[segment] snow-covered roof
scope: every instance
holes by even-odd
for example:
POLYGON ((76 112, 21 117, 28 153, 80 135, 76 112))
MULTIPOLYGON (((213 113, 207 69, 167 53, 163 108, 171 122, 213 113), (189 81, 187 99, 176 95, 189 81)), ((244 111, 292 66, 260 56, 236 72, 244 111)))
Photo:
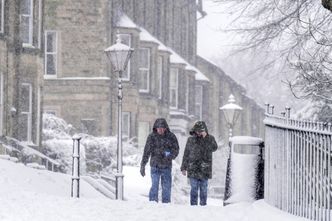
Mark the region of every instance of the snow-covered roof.
POLYGON ((173 63, 185 64, 186 65, 185 69, 188 70, 190 70, 196 72, 195 76, 195 80, 204 81, 210 81, 204 74, 195 67, 187 62, 186 60, 179 55, 174 51, 171 49, 170 49, 171 51, 170 62, 173 63))
POLYGON ((118 28, 119 27, 130 28, 136 28, 140 30, 140 40, 142 41, 146 41, 153 42, 157 44, 158 44, 158 50, 165 51, 169 52, 171 54, 170 57, 170 61, 171 63, 182 64, 186 65, 185 69, 187 70, 191 70, 197 73, 195 75, 195 80, 204 81, 208 81, 209 83, 209 79, 200 71, 195 67, 190 64, 183 58, 177 53, 170 48, 165 45, 156 38, 145 29, 135 24, 127 15, 123 14, 117 23, 118 28))
POLYGON ((144 41, 148 41, 157 43, 158 45, 158 49, 164 51, 171 52, 167 46, 166 46, 162 43, 156 38, 149 33, 148 31, 143 28, 139 28, 141 32, 140 33, 140 40, 144 41))
POLYGON ((208 81, 209 82, 210 81, 203 73, 193 66, 192 66, 196 72, 195 76, 195 80, 204 81, 208 81))
POLYGON ((232 142, 234 144, 242 144, 257 145, 263 142, 263 139, 261 138, 249 136, 235 136, 230 138, 230 142, 232 142))
POLYGON ((139 28, 127 15, 123 14, 122 15, 117 22, 117 26, 119 27, 132 28, 139 28))

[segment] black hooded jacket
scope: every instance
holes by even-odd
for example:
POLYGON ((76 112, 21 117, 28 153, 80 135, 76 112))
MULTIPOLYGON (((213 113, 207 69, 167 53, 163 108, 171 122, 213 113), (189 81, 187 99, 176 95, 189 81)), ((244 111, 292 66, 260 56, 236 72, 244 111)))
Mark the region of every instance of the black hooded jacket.
POLYGON ((144 149, 143 158, 142 156, 141 166, 145 167, 150 157, 150 167, 167 168, 172 168, 172 160, 176 158, 179 152, 179 148, 178 141, 175 135, 170 131, 167 123, 164 118, 159 118, 154 122, 152 133, 150 133, 147 139, 144 149), (159 127, 166 128, 164 135, 159 135, 155 129, 159 127), (167 157, 165 153, 166 151, 171 153, 167 157))
POLYGON ((181 167, 181 171, 187 171, 187 175, 189 178, 204 179, 212 179, 212 152, 216 151, 218 147, 214 137, 211 135, 209 135, 205 122, 199 120, 190 131, 190 136, 187 141, 184 153, 181 167), (205 131, 207 134, 204 138, 196 135, 195 131, 205 131))

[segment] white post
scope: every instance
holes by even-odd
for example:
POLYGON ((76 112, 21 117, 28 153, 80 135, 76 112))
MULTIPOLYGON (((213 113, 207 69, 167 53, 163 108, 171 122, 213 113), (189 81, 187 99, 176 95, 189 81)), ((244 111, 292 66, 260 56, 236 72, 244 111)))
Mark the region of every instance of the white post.
POLYGON ((72 178, 71 193, 71 197, 79 198, 79 190, 80 172, 80 141, 81 137, 75 136, 71 139, 73 139, 73 152, 72 159, 73 157, 72 168, 72 178))

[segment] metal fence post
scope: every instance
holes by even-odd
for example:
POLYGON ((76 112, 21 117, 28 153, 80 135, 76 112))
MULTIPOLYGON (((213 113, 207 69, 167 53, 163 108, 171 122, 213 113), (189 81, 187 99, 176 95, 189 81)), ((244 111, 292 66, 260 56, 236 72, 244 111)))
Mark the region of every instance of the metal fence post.
POLYGON ((72 174, 71 193, 71 197, 79 198, 79 192, 80 184, 79 186, 80 178, 80 143, 81 137, 74 135, 72 139, 73 139, 73 152, 72 159, 73 157, 72 166, 72 174))

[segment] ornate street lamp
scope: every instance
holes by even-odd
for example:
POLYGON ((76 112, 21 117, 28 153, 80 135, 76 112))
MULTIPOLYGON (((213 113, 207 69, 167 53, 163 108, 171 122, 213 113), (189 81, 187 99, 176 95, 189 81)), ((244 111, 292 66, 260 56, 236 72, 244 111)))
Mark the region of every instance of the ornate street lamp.
MULTIPOLYGON (((235 124, 239 116, 242 109, 239 105, 235 104, 235 99, 233 95, 231 94, 228 99, 228 103, 221 107, 219 109, 223 111, 229 130, 229 141, 232 136, 232 131, 235 124)), ((231 154, 231 150, 229 149, 225 149, 229 152, 224 153, 228 155, 226 174, 225 184, 224 199, 224 205, 226 205, 225 200, 226 200, 230 197, 231 191, 230 185, 231 181, 231 154)), ((229 148, 231 148, 230 145, 229 148)))
POLYGON ((229 96, 228 103, 221 107, 219 109, 223 111, 229 130, 229 138, 233 137, 232 136, 233 128, 239 116, 242 109, 243 108, 236 104, 235 103, 235 99, 233 95, 232 94, 229 96))
POLYGON ((122 172, 123 168, 122 163, 122 97, 123 99, 122 90, 122 75, 123 71, 125 71, 132 54, 133 49, 126 45, 121 43, 120 35, 118 33, 117 37, 116 44, 115 44, 104 50, 106 54, 110 60, 111 64, 112 64, 113 72, 118 73, 118 125, 117 148, 117 163, 116 186, 116 199, 123 200, 123 180, 124 176, 122 172))

